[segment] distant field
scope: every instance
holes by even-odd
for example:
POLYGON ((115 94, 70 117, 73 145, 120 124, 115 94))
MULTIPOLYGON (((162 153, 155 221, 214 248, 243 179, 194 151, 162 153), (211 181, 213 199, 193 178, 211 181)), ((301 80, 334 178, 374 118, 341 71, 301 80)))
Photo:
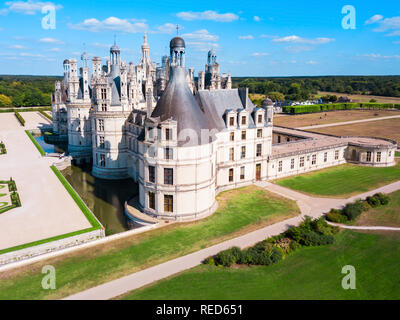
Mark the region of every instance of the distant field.
POLYGON ((372 99, 374 99, 379 103, 400 103, 400 97, 389 97, 370 95, 350 94, 334 92, 327 92, 319 91, 317 95, 315 96, 319 97, 327 95, 335 95, 339 97, 342 96, 346 96, 355 102, 368 102, 372 99))
POLYGON ((347 198, 350 196, 371 190, 396 181, 400 179, 400 164, 398 163, 395 167, 389 167, 377 168, 350 164, 346 164, 330 168, 320 170, 304 174, 277 180, 276 183, 282 186, 290 188, 298 191, 321 196, 342 197, 347 198))
POLYGON ((315 125, 328 124, 332 123, 375 118, 397 115, 400 115, 400 111, 380 110, 342 110, 340 111, 336 111, 317 113, 304 114, 294 115, 280 116, 274 118, 274 124, 280 126, 290 127, 294 128, 315 125))
POLYGON ((400 299, 398 263, 400 259, 400 233, 394 234, 387 233, 383 234, 359 233, 348 231, 343 231, 337 237, 336 243, 328 246, 301 248, 294 252, 278 263, 268 266, 229 268, 202 265, 151 285, 134 291, 122 298, 127 300, 188 299, 202 300, 249 299, 350 299, 400 299), (340 272, 345 265, 353 265, 356 270, 356 290, 344 290, 341 285, 344 275, 340 272))
POLYGON ((329 134, 347 136, 345 135, 370 136, 379 137, 392 139, 396 141, 400 146, 400 118, 395 119, 381 120, 378 121, 362 123, 348 125, 327 127, 324 128, 312 129, 312 131, 329 134))

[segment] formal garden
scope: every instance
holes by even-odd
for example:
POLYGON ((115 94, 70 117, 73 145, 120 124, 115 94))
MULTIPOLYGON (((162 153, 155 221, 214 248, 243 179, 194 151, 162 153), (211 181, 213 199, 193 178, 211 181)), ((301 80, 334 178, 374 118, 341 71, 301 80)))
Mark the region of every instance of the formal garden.
POLYGON ((276 183, 287 188, 317 196, 345 198, 375 189, 399 180, 400 178, 400 164, 398 163, 392 167, 372 167, 349 164, 346 164, 307 173, 277 180, 276 183))
POLYGON ((0 141, 0 155, 8 153, 7 152, 6 147, 5 148, 5 143, 2 141, 0 141))
POLYGON ((0 180, 0 214, 17 207, 21 207, 21 202, 18 194, 16 184, 15 182, 11 177, 10 180, 0 180))

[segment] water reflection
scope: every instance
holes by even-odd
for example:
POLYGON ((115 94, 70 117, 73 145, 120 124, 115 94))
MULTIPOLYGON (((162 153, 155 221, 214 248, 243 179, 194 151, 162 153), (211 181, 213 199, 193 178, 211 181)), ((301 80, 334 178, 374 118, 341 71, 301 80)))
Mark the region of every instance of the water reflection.
POLYGON ((128 230, 123 208, 124 202, 138 193, 138 185, 131 179, 113 181, 100 179, 96 178, 91 175, 91 166, 85 166, 83 167, 73 166, 62 171, 63 174, 69 182, 100 221, 106 229, 106 234, 112 234, 128 230))
POLYGON ((45 142, 44 137, 44 135, 35 135, 34 138, 46 153, 62 153, 66 151, 67 150, 67 146, 66 143, 62 144, 62 143, 53 144, 49 144, 45 142))

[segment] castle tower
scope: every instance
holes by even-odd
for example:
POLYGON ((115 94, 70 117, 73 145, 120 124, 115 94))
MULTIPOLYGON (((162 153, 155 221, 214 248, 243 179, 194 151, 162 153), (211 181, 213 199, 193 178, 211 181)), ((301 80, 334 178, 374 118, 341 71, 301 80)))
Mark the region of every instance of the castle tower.
POLYGON ((72 58, 74 59, 69 59, 69 63, 68 82, 68 97, 70 101, 74 101, 76 100, 78 96, 79 84, 79 79, 77 73, 77 63, 76 59, 72 58))
POLYGON ((90 100, 89 89, 89 73, 88 60, 88 56, 86 52, 84 52, 81 56, 82 63, 82 67, 80 69, 80 76, 82 80, 82 98, 85 102, 86 101, 90 100))
POLYGON ((101 58, 96 56, 92 58, 92 77, 95 78, 99 78, 101 75, 102 71, 101 62, 101 58))

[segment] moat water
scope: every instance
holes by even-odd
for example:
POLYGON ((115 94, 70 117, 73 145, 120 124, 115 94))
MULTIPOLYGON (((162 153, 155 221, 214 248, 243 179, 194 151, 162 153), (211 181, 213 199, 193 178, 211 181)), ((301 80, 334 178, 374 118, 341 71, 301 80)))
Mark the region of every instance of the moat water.
POLYGON ((68 181, 78 193, 83 200, 96 216, 105 228, 107 235, 129 230, 124 213, 124 202, 138 193, 138 185, 132 179, 120 180, 106 180, 95 178, 91 173, 91 166, 78 167, 74 165, 62 171, 62 173, 68 181))
MULTIPOLYGON (((138 185, 131 179, 112 181, 95 178, 91 173, 91 165, 79 166, 72 165, 72 166, 62 171, 61 172, 105 228, 108 235, 129 230, 124 213, 124 203, 129 199, 138 193, 138 185)), ((67 150, 67 146, 62 144, 50 144, 45 142, 43 134, 34 137, 46 153, 62 153, 67 150)))

